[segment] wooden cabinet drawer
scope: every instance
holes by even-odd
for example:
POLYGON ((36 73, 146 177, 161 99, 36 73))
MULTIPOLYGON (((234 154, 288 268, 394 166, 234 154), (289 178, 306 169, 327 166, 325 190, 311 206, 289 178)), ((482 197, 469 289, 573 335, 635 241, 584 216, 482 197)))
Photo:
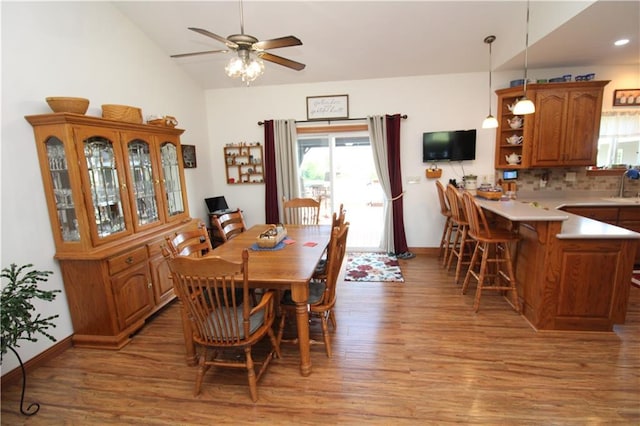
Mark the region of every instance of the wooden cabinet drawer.
POLYGON ((164 238, 160 238, 153 241, 147 244, 148 254, 150 258, 162 253, 162 246, 166 244, 166 240, 164 238))
POLYGON ((148 259, 146 247, 142 246, 130 251, 125 253, 121 255, 110 258, 108 260, 109 271, 111 275, 117 274, 119 272, 138 263, 145 261, 148 259))
POLYGON ((567 207, 562 210, 571 213, 592 219, 612 224, 616 224, 618 220, 618 207, 567 207))
POLYGON ((619 210, 618 220, 622 222, 623 221, 640 221, 640 207, 621 207, 619 210))

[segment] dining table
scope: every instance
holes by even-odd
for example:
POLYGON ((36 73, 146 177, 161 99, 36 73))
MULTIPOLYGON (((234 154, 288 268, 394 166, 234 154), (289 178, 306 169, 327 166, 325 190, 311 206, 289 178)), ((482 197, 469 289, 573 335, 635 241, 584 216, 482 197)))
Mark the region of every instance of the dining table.
MULTIPOLYGON (((244 249, 249 250, 248 271, 248 283, 251 288, 272 289, 284 291, 290 289, 292 299, 295 303, 300 361, 300 371, 302 376, 310 376, 312 367, 310 356, 309 319, 307 303, 309 294, 309 283, 314 274, 317 265, 324 253, 330 239, 331 225, 286 225, 287 238, 273 248, 258 247, 257 243, 259 235, 273 226, 268 224, 257 224, 212 250, 208 255, 221 257, 230 260, 240 260, 244 249)), ((191 333, 185 330, 185 339, 187 363, 195 363, 195 345, 191 337, 191 333)))

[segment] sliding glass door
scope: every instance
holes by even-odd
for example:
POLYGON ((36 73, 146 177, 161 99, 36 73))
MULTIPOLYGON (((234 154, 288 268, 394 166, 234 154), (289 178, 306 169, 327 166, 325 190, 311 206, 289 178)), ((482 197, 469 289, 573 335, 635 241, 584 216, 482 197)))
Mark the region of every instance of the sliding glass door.
POLYGON ((332 214, 342 204, 347 212, 346 217, 350 224, 348 246, 350 250, 375 251, 381 250, 381 236, 383 225, 384 196, 375 171, 368 132, 350 132, 346 133, 318 134, 298 135, 299 168, 301 177, 301 196, 306 197, 321 198, 321 223, 330 223, 332 214))

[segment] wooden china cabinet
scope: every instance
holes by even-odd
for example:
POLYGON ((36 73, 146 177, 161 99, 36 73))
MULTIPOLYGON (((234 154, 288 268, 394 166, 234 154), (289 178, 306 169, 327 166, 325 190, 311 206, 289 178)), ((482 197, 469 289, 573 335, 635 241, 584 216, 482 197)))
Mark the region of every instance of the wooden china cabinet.
POLYGON ((536 111, 532 114, 519 116, 523 125, 512 127, 511 122, 517 121, 511 110, 519 98, 523 96, 523 86, 497 90, 498 99, 499 125, 496 135, 496 155, 495 168, 500 169, 508 168, 559 167, 588 166, 595 164, 596 160, 603 95, 604 88, 610 81, 580 81, 576 82, 533 84, 527 85, 527 97, 534 102, 536 111), (509 164, 505 158, 513 153, 520 156, 521 160, 519 164, 509 164), (507 139, 514 135, 523 137, 517 144, 511 144, 507 139))
POLYGON ((33 128, 56 251, 55 258, 59 260, 74 330, 73 342, 76 346, 118 349, 130 341, 130 336, 143 325, 147 318, 175 298, 167 266, 161 251, 165 236, 196 224, 189 216, 179 138, 184 130, 167 127, 128 123, 68 113, 25 116, 33 128))

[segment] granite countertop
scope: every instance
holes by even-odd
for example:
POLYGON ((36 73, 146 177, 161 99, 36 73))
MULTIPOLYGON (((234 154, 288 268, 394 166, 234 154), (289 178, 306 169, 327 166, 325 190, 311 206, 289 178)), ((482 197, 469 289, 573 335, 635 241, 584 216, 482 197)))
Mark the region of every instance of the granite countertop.
POLYGON ((562 221, 561 233, 556 236, 561 239, 640 239, 640 234, 623 228, 573 214, 557 209, 570 206, 588 206, 599 207, 612 206, 616 207, 629 206, 640 207, 640 198, 628 198, 620 199, 605 193, 589 192, 572 192, 566 191, 550 193, 524 191, 518 194, 518 199, 506 201, 493 201, 477 198, 481 205, 486 209, 513 221, 562 221))

